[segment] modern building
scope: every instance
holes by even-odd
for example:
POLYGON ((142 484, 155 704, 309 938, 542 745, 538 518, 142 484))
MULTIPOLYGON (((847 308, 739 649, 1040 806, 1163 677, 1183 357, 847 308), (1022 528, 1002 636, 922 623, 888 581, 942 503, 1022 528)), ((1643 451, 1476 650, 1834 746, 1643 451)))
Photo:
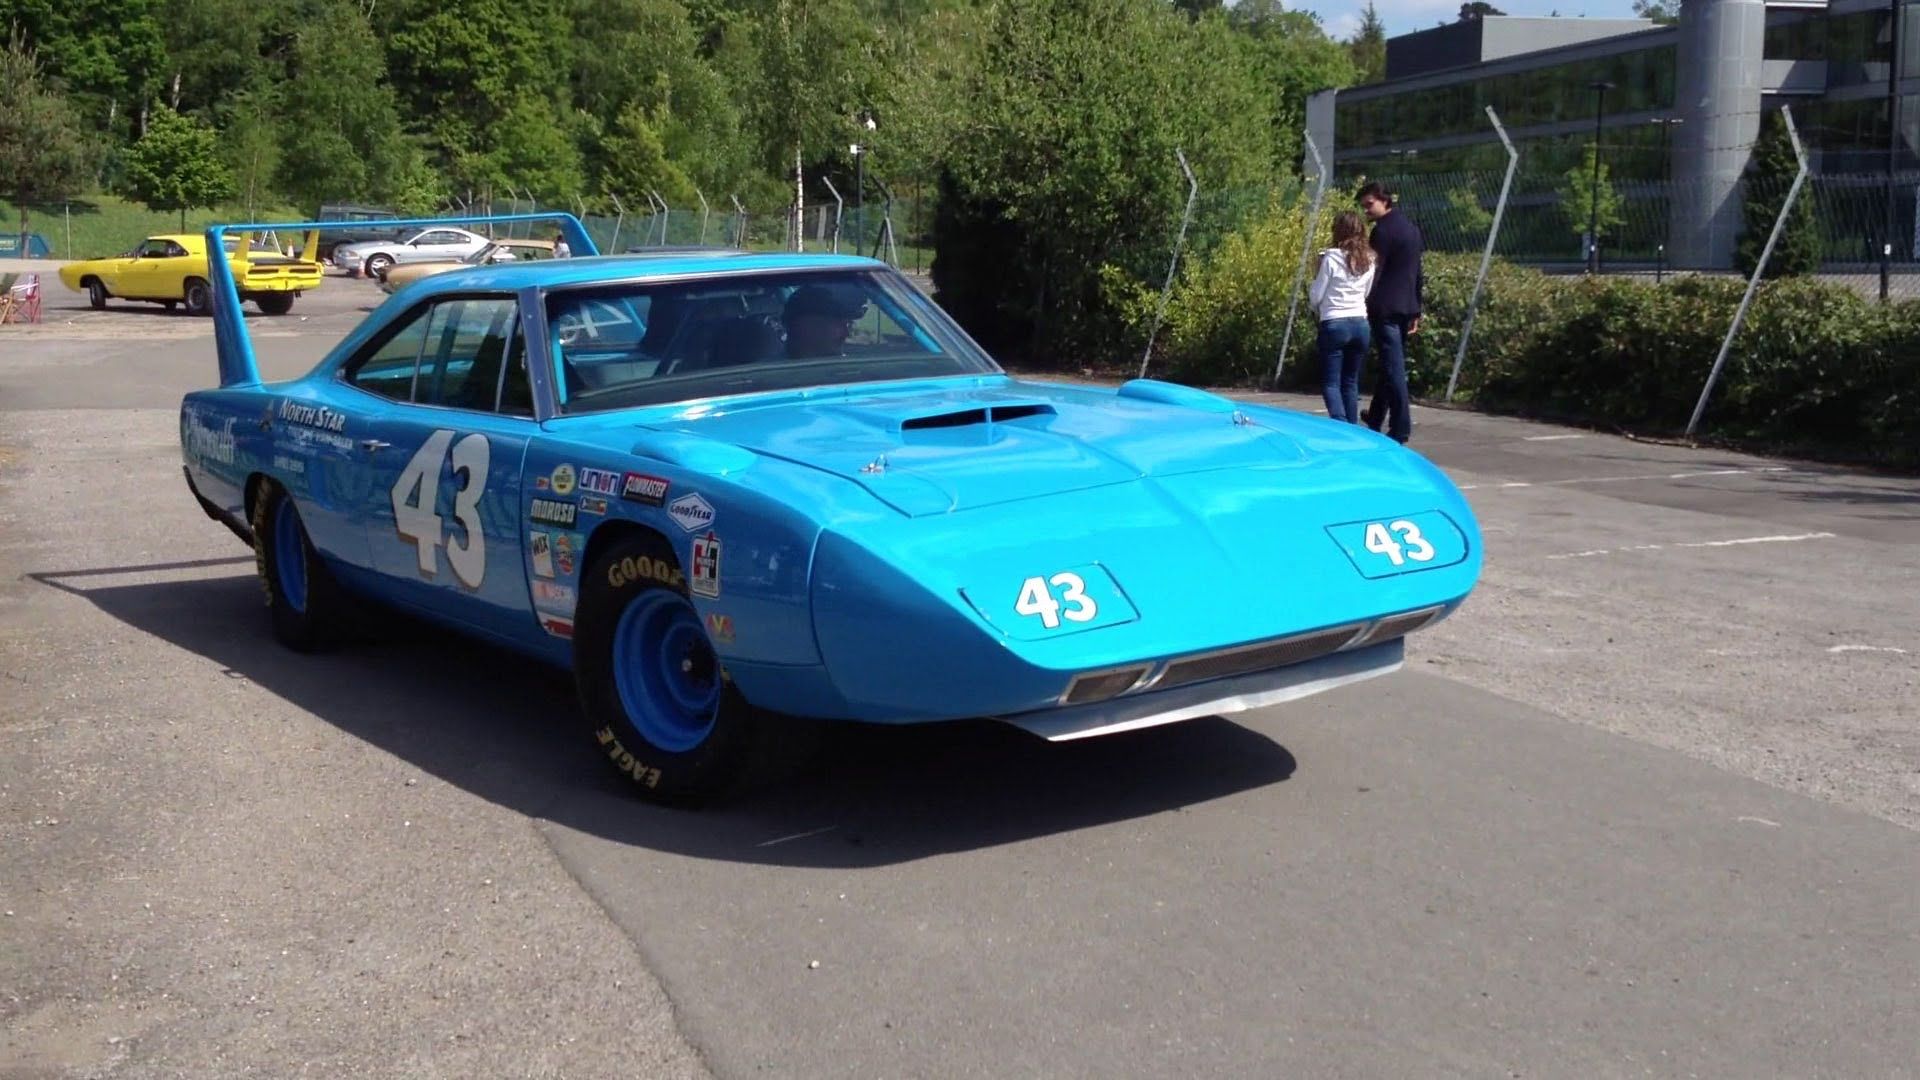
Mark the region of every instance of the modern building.
POLYGON ((1665 254, 1675 265, 1714 268, 1729 265, 1742 228, 1741 183, 1764 113, 1788 104, 1826 189, 1858 194, 1830 228, 1828 258, 1866 262, 1884 243, 1901 263, 1915 260, 1915 183, 1920 172, 1920 12, 1897 0, 1682 0, 1678 24, 1661 26, 1644 20, 1490 17, 1389 39, 1385 81, 1316 95, 1308 102, 1308 131, 1337 176, 1483 169, 1504 165, 1506 158, 1486 111, 1490 105, 1523 154, 1547 171, 1574 168, 1596 141, 1614 183, 1659 190, 1665 254))

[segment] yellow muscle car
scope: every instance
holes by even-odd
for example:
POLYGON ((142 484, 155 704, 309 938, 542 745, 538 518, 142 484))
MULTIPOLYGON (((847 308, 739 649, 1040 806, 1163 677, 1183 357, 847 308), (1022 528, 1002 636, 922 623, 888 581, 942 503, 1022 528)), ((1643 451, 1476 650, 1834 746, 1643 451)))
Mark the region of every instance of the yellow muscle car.
MULTIPOLYGON (((70 289, 87 293, 92 308, 103 309, 109 297, 160 303, 170 310, 182 303, 189 315, 210 315, 212 300, 204 235, 169 234, 150 237, 122 256, 70 263, 59 270, 61 280, 70 289)), ((317 233, 307 233, 304 252, 298 257, 283 256, 270 246, 245 242, 243 235, 229 234, 226 239, 227 258, 243 300, 252 300, 267 315, 282 315, 290 312, 295 296, 322 283, 323 266, 317 261, 317 233)))

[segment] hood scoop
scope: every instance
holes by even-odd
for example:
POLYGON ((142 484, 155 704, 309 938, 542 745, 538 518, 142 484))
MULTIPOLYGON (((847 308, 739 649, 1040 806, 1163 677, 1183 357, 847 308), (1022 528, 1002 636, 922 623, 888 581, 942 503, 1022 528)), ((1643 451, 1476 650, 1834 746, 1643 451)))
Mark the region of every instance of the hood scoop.
POLYGON ((1057 414, 1055 406, 1042 402, 996 404, 991 406, 969 408, 904 418, 898 422, 897 430, 903 432, 974 427, 988 427, 1037 416, 1051 417, 1057 414))

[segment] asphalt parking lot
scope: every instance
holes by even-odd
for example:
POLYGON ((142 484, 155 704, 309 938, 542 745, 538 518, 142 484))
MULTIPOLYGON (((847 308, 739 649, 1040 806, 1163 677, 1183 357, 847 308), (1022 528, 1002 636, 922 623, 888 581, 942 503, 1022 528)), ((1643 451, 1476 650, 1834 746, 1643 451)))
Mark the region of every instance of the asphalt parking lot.
MULTIPOLYGON (((99 1076, 1903 1076, 1920 1070, 1920 482, 1423 408, 1413 443, 1466 487, 1487 536, 1486 577, 1461 614, 1413 642, 1402 674, 1279 709, 1055 746, 987 724, 837 733, 818 765, 738 804, 703 814, 654 809, 625 796, 575 729, 563 681, 461 640, 402 627, 323 658, 290 655, 270 640, 249 553, 196 509, 178 478, 177 399, 215 376, 209 324, 132 305, 96 312, 54 287, 44 325, 0 334, 0 1079, 99 1076)), ((282 319, 250 318, 269 378, 303 371, 381 298, 368 283, 332 278, 282 319)))

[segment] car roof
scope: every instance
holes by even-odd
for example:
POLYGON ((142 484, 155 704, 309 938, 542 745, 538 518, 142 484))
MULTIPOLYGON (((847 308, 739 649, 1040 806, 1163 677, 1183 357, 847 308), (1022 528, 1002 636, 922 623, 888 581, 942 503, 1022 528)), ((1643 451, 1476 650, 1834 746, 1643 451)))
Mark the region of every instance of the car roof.
POLYGON ((680 277, 691 275, 786 270, 837 269, 887 269, 887 264, 878 260, 845 255, 782 253, 687 254, 681 255, 664 253, 648 255, 609 255, 464 267, 427 277, 419 285, 428 294, 473 291, 515 291, 527 288, 556 288, 623 281, 680 277))

